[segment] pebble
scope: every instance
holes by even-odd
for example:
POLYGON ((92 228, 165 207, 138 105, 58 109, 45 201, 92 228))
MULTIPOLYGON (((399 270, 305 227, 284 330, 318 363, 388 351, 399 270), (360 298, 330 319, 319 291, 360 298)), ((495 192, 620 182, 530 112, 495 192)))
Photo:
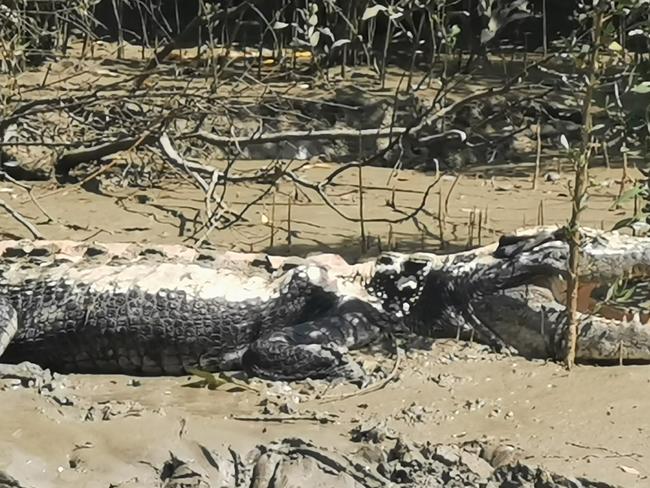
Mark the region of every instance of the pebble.
POLYGON ((552 171, 548 172, 544 175, 544 181, 549 182, 555 183, 561 179, 561 175, 558 172, 552 171))

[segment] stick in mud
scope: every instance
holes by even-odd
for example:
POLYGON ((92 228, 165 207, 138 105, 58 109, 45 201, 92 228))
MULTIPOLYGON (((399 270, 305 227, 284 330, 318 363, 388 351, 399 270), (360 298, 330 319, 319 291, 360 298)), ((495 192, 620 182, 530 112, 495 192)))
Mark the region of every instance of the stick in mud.
POLYGON ((44 239, 44 236, 37 230, 35 226, 28 221, 24 216, 14 209, 7 204, 7 203, 0 199, 0 208, 4 208, 7 213, 27 229, 31 233, 34 238, 39 239, 44 239))
POLYGON ((606 168, 609 169, 611 168, 609 155, 607 142, 603 141, 601 145, 603 151, 603 155, 605 160, 606 168))
POLYGON ((444 229, 445 225, 445 218, 443 213, 442 196, 442 187, 439 192, 438 207, 438 221, 440 240, 440 249, 444 249, 445 245, 444 229))
POLYGON ((291 192, 288 196, 287 209, 287 241, 288 251, 291 252, 292 236, 292 196, 291 192))
POLYGON ((537 149, 536 156, 535 169, 533 179, 532 189, 536 190, 540 172, 541 154, 542 150, 541 131, 541 119, 538 118, 537 123, 536 137, 537 139, 537 149))
MULTIPOLYGON (((625 186, 629 179, 628 172, 628 153, 627 148, 621 148, 622 154, 623 166, 622 170, 622 174, 620 182, 619 191, 617 198, 619 201, 625 190, 625 186)), ((617 204, 617 208, 621 208, 621 204, 617 204)))
POLYGON ((474 209, 469 213, 468 218, 468 240, 467 245, 469 248, 473 247, 474 234, 475 216, 475 209, 474 209))
POLYGON ((619 366, 623 366, 624 358, 624 346, 622 341, 620 341, 619 346, 619 366))
POLYGON ((448 214, 448 207, 450 198, 453 191, 457 184, 461 178, 462 174, 459 173, 456 177, 445 199, 445 214, 448 214))
POLYGON ((276 190, 275 187, 272 196, 271 218, 270 221, 270 233, 269 246, 271 249, 274 245, 275 224, 276 208, 276 190))
POLYGON ((359 212, 360 234, 360 241, 361 253, 365 254, 367 250, 367 246, 365 226, 364 219, 364 208, 363 185, 362 170, 362 166, 358 166, 358 181, 359 203, 359 212))

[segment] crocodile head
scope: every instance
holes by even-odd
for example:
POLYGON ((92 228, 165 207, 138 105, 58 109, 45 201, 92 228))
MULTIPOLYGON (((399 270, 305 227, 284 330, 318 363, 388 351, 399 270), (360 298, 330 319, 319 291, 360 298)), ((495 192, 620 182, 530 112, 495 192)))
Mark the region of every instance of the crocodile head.
MULTIPOLYGON (((458 335, 464 331, 470 331, 479 340, 483 339, 494 344, 503 344, 493 323, 487 323, 496 320, 508 320, 508 317, 489 317, 477 312, 476 308, 498 295, 523 286, 543 287, 552 293, 551 300, 561 308, 565 302, 569 255, 568 237, 562 228, 536 228, 503 237, 498 244, 471 251, 446 256, 422 253, 413 255, 385 253, 377 259, 374 272, 366 287, 369 293, 377 297, 384 308, 405 321, 411 330, 428 335, 458 335)), ((603 296, 611 298, 608 289, 619 280, 628 280, 637 286, 634 301, 649 300, 647 287, 639 286, 650 273, 650 239, 591 229, 582 229, 578 277, 581 285, 579 292, 579 310, 586 312, 598 311, 606 317, 620 319, 611 304, 603 308, 603 296)))

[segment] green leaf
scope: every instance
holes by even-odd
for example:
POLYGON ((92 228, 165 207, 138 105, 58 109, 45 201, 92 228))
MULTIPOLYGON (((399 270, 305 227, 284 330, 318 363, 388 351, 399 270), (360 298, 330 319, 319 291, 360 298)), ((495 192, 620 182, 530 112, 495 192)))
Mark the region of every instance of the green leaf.
POLYGON ((617 206, 628 201, 632 200, 638 196, 639 197, 646 198, 648 190, 646 186, 642 184, 639 184, 626 191, 614 202, 613 206, 617 206))
POLYGON ((631 91, 637 93, 641 94, 645 94, 650 93, 650 81, 644 81, 635 86, 631 88, 631 91))
POLYGON ((619 221, 615 223, 611 230, 613 231, 628 227, 630 227, 639 220, 635 217, 629 217, 631 218, 626 218, 619 221))
POLYGON ((609 44, 608 49, 615 52, 619 52, 623 50, 623 48, 618 42, 614 41, 613 41, 609 44))
POLYGON ((375 6, 367 7, 362 16, 362 21, 367 20, 373 18, 377 16, 379 12, 388 10, 386 9, 388 8, 382 5, 373 5, 375 6))
POLYGON ((342 46, 351 42, 351 40, 347 39, 337 39, 332 45, 332 49, 342 46))
POLYGON ((318 31, 314 31, 310 34, 309 38, 309 42, 312 47, 316 47, 318 45, 320 38, 320 32, 318 31))
POLYGON ((631 287, 623 290, 622 292, 619 296, 617 301, 625 303, 626 302, 630 302, 634 295, 636 288, 633 286, 631 287))
POLYGON ((257 390, 234 378, 222 372, 217 374, 210 373, 196 368, 192 368, 187 371, 193 375, 198 376, 202 380, 183 385, 189 387, 206 387, 210 390, 215 390, 226 385, 229 391, 242 390, 247 390, 257 392, 257 390))
POLYGON ((207 386, 207 388, 212 390, 216 389, 226 383, 225 381, 217 377, 211 373, 202 370, 196 369, 189 369, 188 372, 195 376, 197 376, 203 380, 196 383, 203 383, 203 386, 207 386))

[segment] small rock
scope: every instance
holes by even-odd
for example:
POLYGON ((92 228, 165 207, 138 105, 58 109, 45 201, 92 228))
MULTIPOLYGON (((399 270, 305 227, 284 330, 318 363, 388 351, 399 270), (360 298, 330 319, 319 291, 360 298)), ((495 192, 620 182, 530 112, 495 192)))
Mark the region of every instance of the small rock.
POLYGON ((279 397, 285 397, 293 392, 291 386, 284 382, 276 381, 278 382, 272 382, 268 383, 268 386, 266 390, 267 395, 279 397))
POLYGON ((258 405, 262 407, 261 412, 264 415, 273 415, 277 414, 277 405, 273 402, 268 399, 263 399, 258 405))
POLYGON ((480 409, 484 407, 486 403, 485 401, 480 399, 478 399, 471 401, 469 400, 465 402, 464 407, 466 409, 470 411, 475 411, 480 409))
POLYGON ((22 386, 26 388, 34 388, 40 391, 43 389, 52 390, 52 375, 48 369, 43 369, 38 365, 28 362, 24 362, 17 364, 0 364, 0 379, 15 379, 20 380, 22 386))
POLYGON ((297 413, 297 406, 294 402, 288 401, 289 402, 284 402, 280 405, 279 409, 281 413, 287 414, 289 415, 293 415, 297 413))
POLYGON ((448 466, 456 465, 460 459, 460 451, 458 447, 453 445, 442 445, 436 447, 434 455, 434 459, 443 463, 448 466))
POLYGON ((488 478, 492 473, 494 469, 487 461, 474 454, 465 451, 461 453, 460 458, 461 464, 465 465, 470 471, 474 473, 481 478, 488 478))
POLYGON ((498 416, 501 412, 501 409, 499 408, 494 408, 488 415, 489 418, 493 418, 498 416))
POLYGON ((351 440, 354 442, 366 442, 378 444, 389 438, 394 439, 398 436, 382 422, 377 423, 369 422, 365 422, 352 429, 351 434, 351 440))
POLYGON ((413 402, 407 407, 401 410, 395 417, 396 420, 402 420, 407 422, 411 424, 420 423, 428 421, 433 411, 430 407, 425 407, 418 405, 413 402))
POLYGON ((388 452, 387 457, 388 461, 398 460, 403 465, 414 467, 420 467, 425 464, 425 460, 421 452, 410 443, 405 441, 402 438, 398 438, 393 448, 388 452))
POLYGON ((63 395, 60 395, 55 393, 51 395, 51 397, 55 402, 61 406, 73 406, 74 402, 69 398, 63 395))
POLYGON ((372 464, 379 464, 383 463, 387 461, 386 454, 383 449, 379 446, 369 445, 362 445, 354 454, 362 459, 366 462, 372 464))
MULTIPOLYGON (((316 459, 309 457, 297 457, 293 459, 284 458, 280 460, 272 473, 271 481, 268 485, 257 483, 252 486, 259 487, 275 486, 286 488, 303 488, 307 484, 318 487, 345 488, 354 488, 360 486, 346 473, 333 470, 324 470, 316 459)), ((258 479, 256 477, 253 482, 256 483, 258 479)))
POLYGON ((518 461, 521 456, 521 451, 512 446, 493 443, 489 443, 484 445, 481 453, 481 457, 490 463, 493 468, 497 468, 508 464, 512 464, 518 461))
POLYGON ((170 453, 170 459, 164 463, 160 473, 160 477, 164 488, 210 488, 204 475, 191 469, 188 464, 174 456, 174 454, 170 453))
POLYGON ((549 182, 555 183, 561 179, 561 175, 558 172, 552 171, 548 172, 544 175, 544 181, 549 182))

